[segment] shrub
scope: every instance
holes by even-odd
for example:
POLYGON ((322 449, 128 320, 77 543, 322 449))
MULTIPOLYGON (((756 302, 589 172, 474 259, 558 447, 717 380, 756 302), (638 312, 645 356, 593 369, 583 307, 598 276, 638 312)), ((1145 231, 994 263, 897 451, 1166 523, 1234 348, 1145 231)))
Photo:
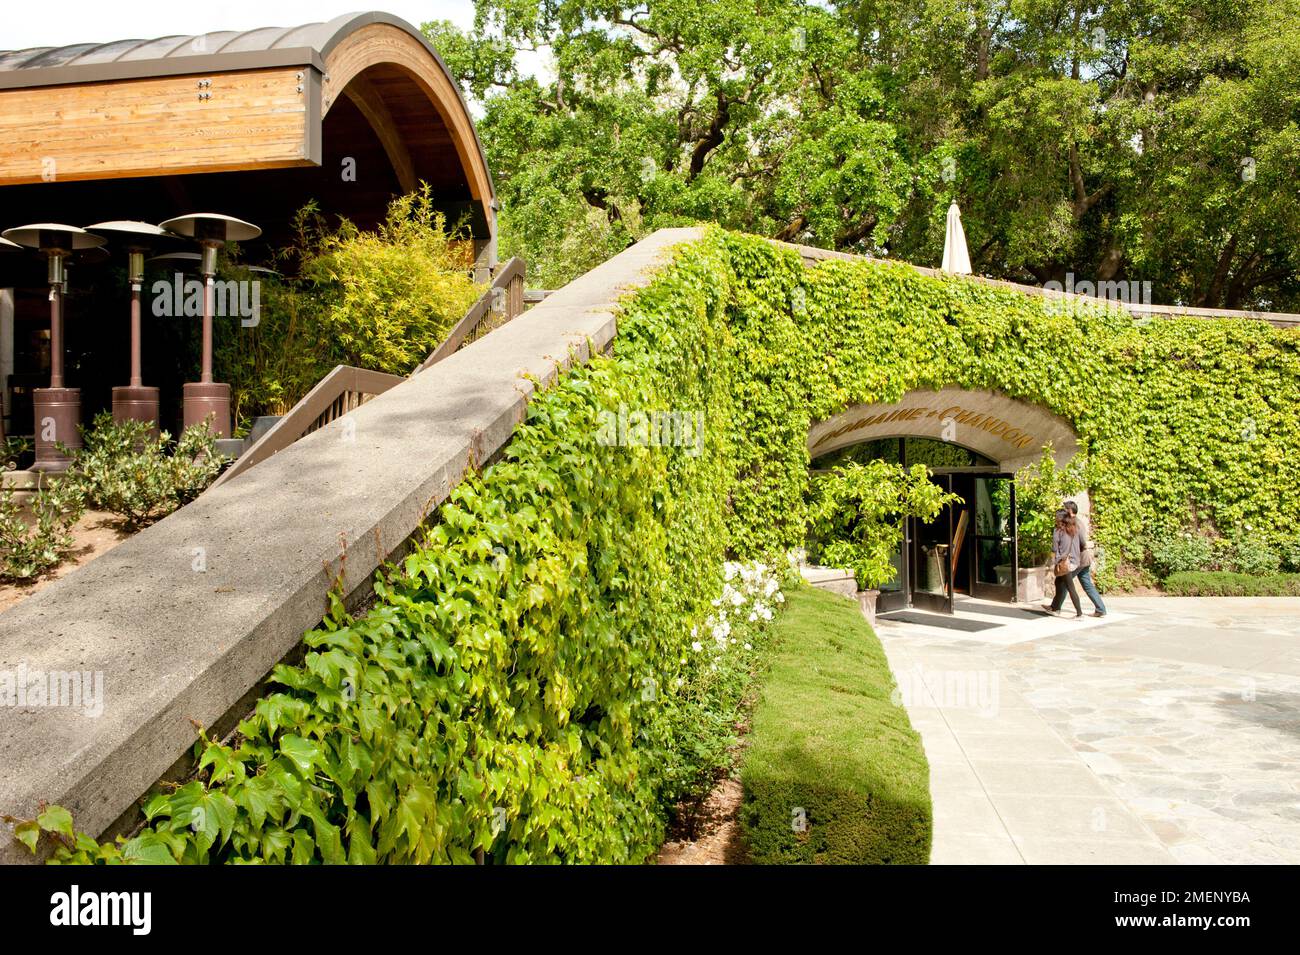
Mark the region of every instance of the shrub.
POLYGON ((1160 578, 1166 578, 1173 574, 1206 570, 1211 568, 1215 562, 1215 540, 1195 529, 1178 529, 1160 528, 1148 534, 1147 541, 1151 564, 1160 578))
POLYGON ((946 493, 930 479, 927 467, 919 464, 910 468, 877 460, 865 464, 852 462, 817 478, 813 486, 813 502, 809 510, 809 546, 814 559, 830 566, 850 568, 854 571, 859 589, 875 588, 893 579, 896 573, 892 558, 902 538, 902 522, 910 515, 930 520, 939 514, 945 504, 959 499, 956 494, 946 493))
POLYGON ((1300 539, 1285 542, 1282 547, 1281 551, 1284 569, 1291 572, 1300 572, 1300 539))
POLYGON ((0 470, 16 470, 21 459, 31 448, 31 442, 25 437, 6 436, 0 443, 0 470))
MULTIPOLYGON (((407 374, 425 360, 483 291, 471 278, 472 244, 434 208, 429 188, 393 199, 384 222, 374 231, 362 231, 346 220, 331 229, 311 204, 297 214, 295 244, 278 252, 284 277, 257 275, 263 292, 258 324, 234 329, 220 337, 215 358, 219 370, 231 384, 234 412, 243 425, 258 414, 283 414, 338 363, 398 374, 407 374)), ((245 277, 254 277, 232 262, 228 269, 245 277)))
POLYGON ((1281 554, 1262 538, 1247 531, 1242 531, 1231 538, 1230 562, 1236 571, 1243 574, 1263 576, 1276 574, 1282 565, 1281 554))
POLYGON ((730 766, 730 752, 739 741, 738 724, 761 665, 763 651, 775 610, 786 601, 779 577, 764 564, 725 563, 721 593, 712 602, 713 612, 691 631, 691 643, 681 659, 680 685, 645 688, 662 699, 670 745, 665 747, 663 763, 657 768, 662 778, 661 801, 670 807, 682 802, 688 815, 696 812, 715 785, 720 770, 730 766))
POLYGON ((758 863, 928 863, 932 834, 932 814, 928 788, 929 769, 918 734, 911 728, 905 709, 893 701, 894 681, 882 648, 854 602, 804 586, 790 593, 788 608, 774 627, 771 667, 755 711, 742 769, 744 796, 741 818, 750 859, 758 863))
POLYGON ((30 525, 24 514, 24 507, 16 499, 16 491, 8 486, 0 490, 0 577, 9 580, 31 580, 58 566, 66 557, 74 542, 70 530, 85 512, 82 494, 73 482, 58 479, 37 491, 31 502, 32 520, 30 525))
POLYGON ((137 421, 114 422, 110 411, 97 414, 90 429, 83 429, 83 448, 73 453, 73 462, 66 479, 77 487, 90 506, 118 515, 128 527, 140 527, 155 521, 197 497, 219 474, 225 461, 216 451, 216 435, 206 423, 186 429, 172 451, 171 436, 165 431, 154 437, 150 424, 137 421))
POLYGON ((1300 596, 1300 574, 1279 574, 1259 575, 1221 571, 1181 572, 1173 574, 1164 581, 1164 588, 1171 596, 1300 596))
POLYGON ((1051 555, 1056 512, 1064 501, 1083 490, 1083 458, 1077 457, 1064 467, 1057 466, 1050 442, 1043 450, 1038 461, 1019 470, 1015 475, 1018 540, 1018 559, 1021 567, 1035 567, 1047 563, 1051 555))

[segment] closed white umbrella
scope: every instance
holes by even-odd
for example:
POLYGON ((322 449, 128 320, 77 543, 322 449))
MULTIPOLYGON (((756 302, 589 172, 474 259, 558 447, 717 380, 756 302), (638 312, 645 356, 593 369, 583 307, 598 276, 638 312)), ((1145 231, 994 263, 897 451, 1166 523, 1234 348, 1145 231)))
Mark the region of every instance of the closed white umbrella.
POLYGON ((965 236, 961 221, 961 215, 957 205, 954 201, 947 212, 945 242, 941 270, 956 274, 971 274, 972 270, 965 236))

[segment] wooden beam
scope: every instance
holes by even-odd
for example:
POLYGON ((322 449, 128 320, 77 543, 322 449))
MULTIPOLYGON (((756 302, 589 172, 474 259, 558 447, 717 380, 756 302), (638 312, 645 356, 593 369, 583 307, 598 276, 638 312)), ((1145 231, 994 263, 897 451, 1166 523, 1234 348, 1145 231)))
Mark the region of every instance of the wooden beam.
POLYGON ((0 185, 306 166, 310 166, 311 87, 300 68, 279 68, 198 75, 123 80, 79 85, 0 90, 0 185))
POLYGON ((388 64, 399 68, 414 80, 437 111, 450 135, 473 198, 482 206, 490 229, 495 233, 495 217, 490 210, 494 195, 490 175, 479 147, 471 118, 451 77, 430 53, 423 43, 405 31, 387 23, 372 23, 350 34, 329 52, 326 58, 326 72, 322 90, 322 112, 326 115, 332 105, 346 90, 350 82, 367 68, 379 64, 388 64))
POLYGON ((403 192, 414 192, 418 185, 414 165, 410 152, 400 134, 394 119, 380 94, 364 76, 358 75, 351 80, 343 91, 363 115, 378 137, 393 169, 403 192))

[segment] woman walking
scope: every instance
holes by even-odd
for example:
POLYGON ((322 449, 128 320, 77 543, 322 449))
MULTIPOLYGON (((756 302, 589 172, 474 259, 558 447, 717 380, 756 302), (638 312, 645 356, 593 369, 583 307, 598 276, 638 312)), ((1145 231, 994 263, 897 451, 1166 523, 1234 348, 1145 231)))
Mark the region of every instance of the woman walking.
POLYGON ((1055 593, 1052 603, 1044 608, 1057 615, 1062 608, 1066 594, 1070 597, 1077 618, 1082 618, 1082 609, 1079 595, 1074 581, 1079 571, 1081 560, 1080 537, 1075 516, 1062 508, 1056 512, 1056 526, 1053 536, 1053 565, 1055 576, 1055 593))

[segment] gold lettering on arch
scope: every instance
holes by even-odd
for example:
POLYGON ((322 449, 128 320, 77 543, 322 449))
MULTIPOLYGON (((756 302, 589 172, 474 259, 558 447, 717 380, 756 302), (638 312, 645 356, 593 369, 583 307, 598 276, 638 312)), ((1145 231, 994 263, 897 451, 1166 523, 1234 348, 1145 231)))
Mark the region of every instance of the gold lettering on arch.
MULTIPOLYGON (((960 424, 983 431, 1020 450, 1038 445, 1037 438, 1030 432, 1007 421, 986 413, 977 412, 958 405, 937 409, 931 406, 915 406, 906 406, 864 415, 856 420, 849 421, 822 436, 815 444, 813 450, 849 433, 879 425, 905 421, 912 422, 926 419, 953 420, 960 424)), ((917 436, 930 436, 918 430, 917 436)))

